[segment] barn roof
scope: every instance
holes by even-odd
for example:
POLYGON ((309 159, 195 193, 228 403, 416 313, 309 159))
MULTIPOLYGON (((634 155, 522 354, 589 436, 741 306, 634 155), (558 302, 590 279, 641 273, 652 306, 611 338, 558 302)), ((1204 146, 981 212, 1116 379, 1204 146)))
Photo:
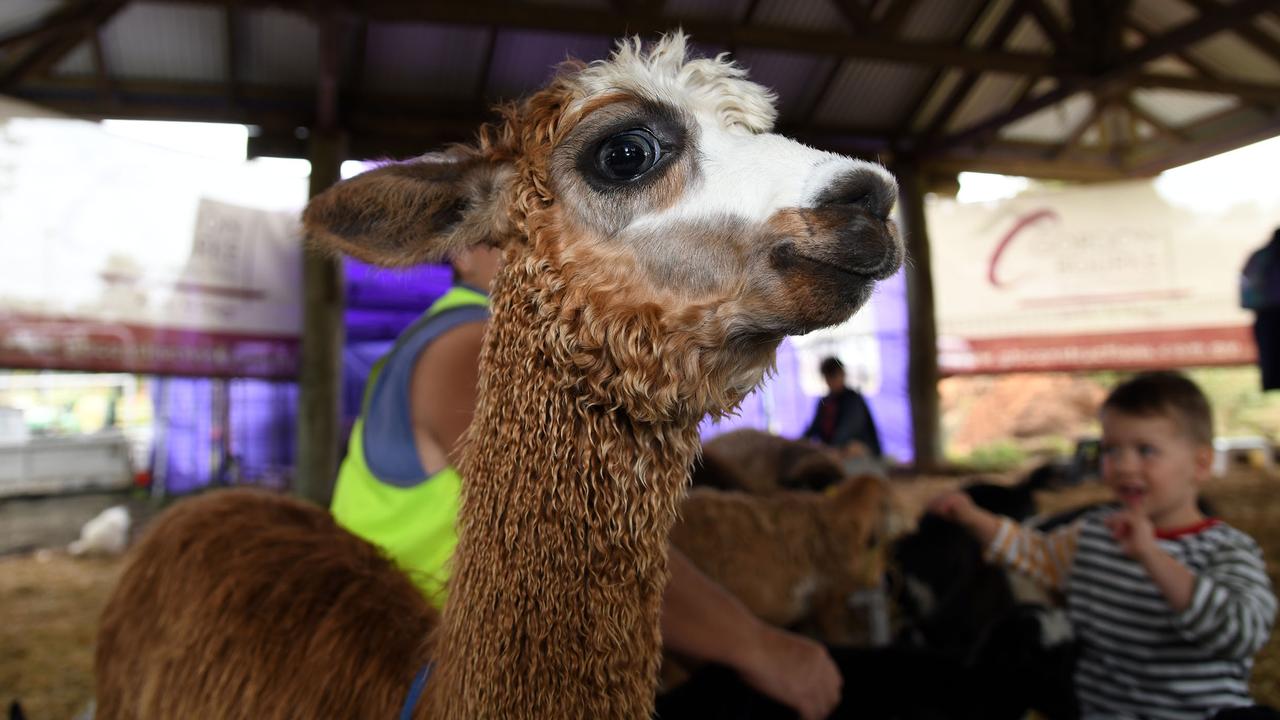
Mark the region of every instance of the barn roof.
POLYGON ((240 122, 255 126, 252 154, 305 156, 305 137, 318 126, 344 130, 352 157, 416 154, 449 141, 466 140, 494 102, 535 90, 566 55, 588 60, 605 56, 618 36, 684 27, 702 54, 728 52, 779 95, 780 130, 816 146, 891 160, 908 154, 937 171, 978 170, 1082 180, 1143 176, 1280 133, 1280 0, 487 0, 7 0, 0 4, 0 92, 79 116, 240 122))

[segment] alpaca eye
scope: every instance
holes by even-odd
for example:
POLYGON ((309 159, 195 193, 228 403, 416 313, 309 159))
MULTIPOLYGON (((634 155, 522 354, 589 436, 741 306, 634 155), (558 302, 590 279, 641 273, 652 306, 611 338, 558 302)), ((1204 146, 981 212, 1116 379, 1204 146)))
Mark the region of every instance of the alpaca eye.
POLYGON ((662 151, 661 146, 656 137, 646 129, 634 129, 609 137, 601 143, 596 153, 596 167, 603 178, 612 182, 627 182, 635 179, 652 169, 660 158, 662 151))

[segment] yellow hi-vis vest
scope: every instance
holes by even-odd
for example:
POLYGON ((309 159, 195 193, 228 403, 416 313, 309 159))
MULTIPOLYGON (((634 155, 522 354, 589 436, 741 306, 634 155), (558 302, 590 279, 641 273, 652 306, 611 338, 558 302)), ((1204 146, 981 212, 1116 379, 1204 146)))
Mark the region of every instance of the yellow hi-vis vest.
MULTIPOLYGON (((443 606, 450 562, 457 544, 456 521, 459 509, 461 477, 452 465, 409 487, 400 487, 380 480, 369 467, 364 452, 363 431, 372 391, 386 361, 385 356, 373 367, 366 385, 361 415, 352 429, 347 456, 341 465, 331 505, 332 514, 340 525, 378 546, 419 585, 432 605, 443 606)), ((463 287, 454 287, 432 304, 425 315, 431 317, 456 307, 488 305, 486 295, 463 287)))

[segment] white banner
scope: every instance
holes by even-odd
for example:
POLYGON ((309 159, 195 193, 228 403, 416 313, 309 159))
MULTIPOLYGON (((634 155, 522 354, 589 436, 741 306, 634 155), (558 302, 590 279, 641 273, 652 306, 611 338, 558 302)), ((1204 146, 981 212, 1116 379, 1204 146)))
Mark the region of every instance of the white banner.
POLYGON ((277 200, 280 180, 247 163, 212 160, 114 136, 94 124, 77 121, 14 119, 0 125, 0 366, 281 377, 294 375, 301 328, 301 244, 296 209, 306 197, 304 183, 294 209, 281 209, 277 200))
POLYGON ((944 373, 966 373, 1236 364, 1253 362, 1254 350, 1248 328, 1252 315, 1238 308, 1238 273, 1248 254, 1266 241, 1280 221, 1280 192, 1265 202, 1253 197, 1217 210, 1189 206, 1162 195, 1158 182, 1145 180, 1028 193, 996 203, 964 203, 936 199, 927 205, 940 342, 940 363, 944 373))

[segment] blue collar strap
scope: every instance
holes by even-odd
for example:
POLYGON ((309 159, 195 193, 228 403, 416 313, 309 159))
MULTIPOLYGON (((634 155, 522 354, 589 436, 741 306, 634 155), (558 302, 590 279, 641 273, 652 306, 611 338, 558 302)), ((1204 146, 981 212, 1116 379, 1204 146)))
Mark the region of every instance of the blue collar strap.
POLYGON ((433 663, 428 663, 417 672, 414 678, 399 715, 399 720, 411 720, 416 705, 425 687, 433 668, 433 663))

